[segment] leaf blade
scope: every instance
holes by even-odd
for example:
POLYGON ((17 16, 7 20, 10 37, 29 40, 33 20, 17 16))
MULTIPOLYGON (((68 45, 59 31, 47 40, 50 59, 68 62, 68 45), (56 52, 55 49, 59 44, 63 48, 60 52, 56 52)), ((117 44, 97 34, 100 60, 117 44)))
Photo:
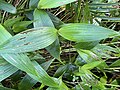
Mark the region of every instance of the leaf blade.
MULTIPOLYGON (((4 59, 12 65, 18 68, 19 69, 24 71, 34 79, 40 82, 46 83, 44 84, 52 87, 59 87, 58 83, 54 81, 54 78, 50 77, 41 66, 39 66, 39 64, 36 65, 38 66, 33 65, 29 58, 26 54, 22 53, 18 54, 12 54, 8 53, 10 54, 4 53, 5 54, 0 54, 4 59), (46 78, 50 80, 49 83, 46 81, 46 78), (42 75, 40 72, 39 73, 37 69, 39 69, 39 71, 42 71, 42 75), (36 69, 35 67, 39 67, 39 68, 36 69), (42 78, 43 76, 44 78, 42 78), (45 80, 43 79, 45 78, 45 80)), ((5 40, 4 41, 1 41, 1 43, 5 41, 6 39, 7 40, 12 37, 5 29, 0 23, 0 30, 1 28, 0 32, 1 30, 0 34, 2 35, 0 38, 1 40, 5 40), (8 37, 4 36, 7 35, 8 35, 8 37)), ((56 80, 57 82, 57 79, 56 80)))
POLYGON ((0 81, 4 80, 5 79, 17 71, 18 69, 12 65, 8 63, 3 59, 1 57, 0 62, 0 81))
POLYGON ((83 42, 94 41, 100 40, 110 37, 117 35, 119 35, 119 33, 115 31, 102 27, 90 24, 78 23, 74 23, 76 24, 69 24, 62 26, 63 27, 59 30, 59 34, 66 39, 73 41, 79 42, 83 42))
MULTIPOLYGON (((34 26, 35 28, 38 27, 47 27, 45 26, 50 27, 54 27, 53 23, 49 16, 45 11, 41 10, 35 9, 34 14, 34 21, 35 21, 37 22, 34 22, 34 26)), ((46 48, 47 51, 55 58, 59 60, 60 60, 60 45, 58 37, 52 44, 47 47, 46 48)))
POLYGON ((34 25, 35 29, 37 27, 44 27, 42 26, 49 27, 54 27, 54 26, 50 18, 47 13, 43 10, 41 10, 35 9, 33 16, 34 14, 34 22, 35 20, 34 25))
POLYGON ((40 2, 38 4, 38 8, 40 9, 53 8, 63 5, 71 3, 75 1, 78 1, 76 0, 53 0, 55 1, 51 0, 40 0, 40 2))
POLYGON ((15 14, 17 12, 15 7, 12 5, 2 0, 0 0, 0 9, 3 10, 4 10, 11 13, 15 14))
POLYGON ((48 27, 40 27, 42 28, 33 29, 35 28, 27 30, 18 34, 14 36, 10 39, 6 41, 6 42, 1 45, 0 44, 1 48, 0 53, 17 53, 28 52, 44 48, 48 46, 54 42, 56 40, 57 36, 56 29, 48 27))

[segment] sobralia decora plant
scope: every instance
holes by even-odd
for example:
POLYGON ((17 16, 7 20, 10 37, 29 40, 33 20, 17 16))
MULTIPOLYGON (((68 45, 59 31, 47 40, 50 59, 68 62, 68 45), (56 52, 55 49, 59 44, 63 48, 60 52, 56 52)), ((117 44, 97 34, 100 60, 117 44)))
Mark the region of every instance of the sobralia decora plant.
POLYGON ((115 84, 113 78, 111 81, 107 81, 108 77, 107 76, 108 71, 105 70, 110 69, 115 66, 118 61, 117 59, 115 63, 108 65, 106 62, 110 56, 110 54, 115 53, 115 57, 119 57, 119 47, 117 48, 100 43, 104 42, 108 39, 112 40, 114 38, 120 38, 120 33, 117 31, 103 27, 99 25, 95 25, 88 20, 88 22, 85 16, 80 18, 80 14, 84 13, 83 16, 87 12, 78 12, 84 8, 90 12, 90 7, 88 2, 81 2, 80 0, 29 0, 24 0, 22 4, 18 1, 15 8, 12 4, 5 2, 7 1, 0 0, 0 5, 1 13, 2 17, 0 27, 0 78, 1 84, 0 86, 1 90, 60 90, 104 90, 112 88, 113 90, 118 88, 119 86, 115 84), (57 17, 51 13, 52 10, 56 10, 56 8, 60 8, 64 10, 66 8, 71 6, 70 5, 77 5, 78 14, 74 15, 77 17, 70 23, 64 23, 57 17), (10 86, 5 86, 5 84, 9 78, 11 83, 10 86), (83 3, 87 6, 80 9, 81 5, 83 3), (22 9, 25 7, 29 7, 29 9, 22 9), (5 17, 5 14, 7 14, 9 18, 5 17), (84 19, 80 22, 79 19, 84 19), (67 53, 67 56, 63 55, 67 53), (66 47, 68 44, 68 48, 66 47))

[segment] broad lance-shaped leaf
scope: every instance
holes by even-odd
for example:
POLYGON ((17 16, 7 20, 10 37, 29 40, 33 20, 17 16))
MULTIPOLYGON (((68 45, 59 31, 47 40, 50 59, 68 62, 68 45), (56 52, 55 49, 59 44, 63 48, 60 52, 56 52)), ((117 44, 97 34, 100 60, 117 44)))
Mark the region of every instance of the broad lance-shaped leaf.
POLYGON ((36 22, 33 23, 35 28, 40 27, 54 27, 54 26, 50 18, 47 13, 43 10, 41 10, 35 9, 34 14, 34 21, 36 22))
MULTIPOLYGON (((61 87, 65 88, 64 87, 66 88, 65 84, 64 86, 62 85, 59 86, 59 80, 55 78, 50 77, 40 65, 39 65, 36 61, 33 65, 29 58, 26 54, 13 54, 3 53, 5 54, 0 54, 5 60, 11 64, 19 69, 24 71, 34 79, 42 83, 43 83, 48 86, 53 87, 61 87)), ((0 39, 5 41, 6 40, 10 38, 11 37, 12 37, 5 29, 0 23, 0 35, 2 35, 0 38, 0 39), (3 35, 4 31, 6 34, 4 37, 3 35), (7 34, 8 36, 7 38, 6 36, 7 34)))
POLYGON ((108 29, 103 27, 90 24, 79 23, 75 23, 73 24, 69 24, 61 26, 63 27, 59 30, 59 34, 63 37, 69 40, 79 42, 85 42, 94 41, 101 40, 106 38, 111 37, 118 35, 120 35, 120 33, 117 32, 113 30, 108 29))
POLYGON ((10 39, 6 41, 6 42, 1 45, 0 46, 0 53, 17 53, 28 52, 44 48, 48 46, 53 43, 56 39, 57 36, 56 29, 51 27, 39 27, 41 28, 36 28, 35 30, 35 28, 27 30, 18 34, 14 36, 10 39))
POLYGON ((54 8, 55 8, 59 6, 71 3, 75 1, 78 1, 76 0, 40 0, 38 4, 38 8, 41 9, 54 8))
MULTIPOLYGON (((11 64, 13 65, 13 68, 15 66, 20 69, 28 73, 34 74, 35 76, 36 72, 35 69, 32 64, 27 55, 25 54, 1 54, 2 57, 11 64)), ((8 41, 6 40, 12 37, 9 33, 9 32, 6 31, 4 27, 0 24, 0 42, 1 40, 0 44, 6 42, 4 41, 8 41)), ((10 75, 15 72, 10 71, 12 72, 8 74, 10 75)), ((5 75, 8 73, 3 74, 5 75)), ((8 76, 4 77, 5 78, 8 76)))
POLYGON ((46 84, 46 82, 49 86, 54 87, 58 87, 59 83, 57 79, 58 78, 53 78, 49 76, 43 68, 35 61, 33 61, 33 64, 36 70, 38 75, 36 76, 32 74, 28 74, 30 73, 27 74, 33 78, 33 79, 41 81, 45 86, 46 84))
MULTIPOLYGON (((0 58, 0 81, 4 80, 5 79, 14 73, 19 69, 17 68, 4 60, 3 58, 0 58)), ((4 43, 6 40, 12 37, 11 34, 6 31, 4 27, 0 24, 0 44, 4 43)))
POLYGON ((34 79, 40 82, 45 84, 46 85, 53 87, 58 87, 59 84, 56 82, 55 82, 54 78, 50 77, 40 65, 36 62, 32 64, 32 63, 28 57, 24 54, 1 54, 2 57, 7 61, 13 65, 21 70, 23 70, 24 71, 34 79))
POLYGON ((20 69, 28 73, 34 74, 35 73, 36 73, 35 69, 32 64, 30 60, 29 61, 29 57, 26 56, 28 55, 22 54, 0 54, 5 60, 13 65, 19 69, 20 69))
POLYGON ((11 13, 16 13, 16 8, 12 5, 8 3, 3 0, 0 0, 0 9, 3 10, 4 10, 11 13))
POLYGON ((14 66, 5 61, 3 58, 0 58, 0 82, 8 77, 17 71, 18 69, 14 66))
MULTIPOLYGON (((50 18, 47 13, 43 10, 41 10, 35 9, 34 14, 34 22, 35 20, 34 25, 35 29, 37 27, 54 27, 54 26, 50 18)), ((49 53, 54 57, 59 60, 60 60, 60 48, 59 39, 57 38, 52 44, 47 47, 46 48, 49 53)))
MULTIPOLYGON (((35 80, 28 75, 26 75, 21 81, 18 86, 19 90, 30 90, 38 81, 35 80)), ((44 70, 48 70, 48 69, 51 64, 55 59, 51 59, 53 60, 50 60, 41 64, 41 65, 44 70)))

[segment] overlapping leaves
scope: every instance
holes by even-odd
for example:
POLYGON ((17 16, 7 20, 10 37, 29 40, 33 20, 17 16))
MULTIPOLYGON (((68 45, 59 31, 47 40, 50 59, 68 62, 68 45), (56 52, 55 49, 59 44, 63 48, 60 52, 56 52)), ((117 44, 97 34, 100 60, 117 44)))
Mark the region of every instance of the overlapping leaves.
MULTIPOLYGON (((48 14, 43 10, 41 10, 35 9, 34 14, 34 21, 35 19, 34 26, 35 28, 40 27, 54 27, 54 25, 48 14)), ((59 60, 60 60, 60 48, 59 39, 57 38, 52 44, 47 47, 46 48, 49 53, 55 58, 59 60)))
MULTIPOLYGON (((9 73, 9 72, 5 72, 4 73, 5 76, 4 79, 11 75, 12 74, 19 69, 24 71, 30 76, 34 79, 41 82, 42 83, 51 87, 55 87, 59 89, 61 88, 67 88, 62 81, 55 78, 50 77, 40 65, 36 62, 34 60, 33 64, 25 53, 24 55, 24 52, 29 52, 44 48, 52 44, 57 38, 57 32, 63 37, 69 40, 79 42, 84 42, 101 40, 113 36, 118 35, 120 34, 112 30, 98 26, 87 24, 80 24, 80 23, 64 25, 57 31, 51 24, 49 27, 38 27, 41 24, 34 23, 37 25, 38 28, 35 28, 27 30, 16 35, 12 37, 4 28, 1 24, 0 27, 0 39, 2 40, 0 46, 0 54, 8 63, 9 61, 8 65, 15 68, 14 72, 9 68, 8 70, 8 66, 6 69, 6 65, 2 67, 6 70, 12 71, 9 73), (61 85, 59 85, 59 82, 61 82, 61 85), (62 84, 62 87, 61 86, 62 84)), ((84 68, 86 67, 88 66, 84 66, 84 68)), ((46 24, 42 25, 44 26, 46 24)), ((50 19, 49 17, 48 20, 50 19)))
MULTIPOLYGON (((58 79, 55 79, 49 76, 41 66, 36 62, 34 62, 32 63, 26 54, 21 54, 23 53, 19 54, 14 54, 16 53, 12 54, 8 53, 3 53, 5 54, 0 54, 6 61, 10 63, 10 65, 16 66, 14 68, 18 67, 17 68, 24 71, 34 79, 40 82, 45 84, 46 85, 53 87, 59 87, 58 83, 58 79), (48 79, 49 81, 49 82, 47 81, 48 79)), ((12 36, 6 31, 2 25, 1 26, 1 32, 0 34, 5 35, 2 33, 6 33, 6 36, 8 33, 9 37, 3 36, 1 36, 1 40, 3 39, 5 43, 5 40, 9 39, 11 37, 12 39, 12 36)), ((28 39, 30 40, 32 38, 28 39)), ((12 74, 10 73, 9 73, 10 75, 12 74)), ((27 36, 30 37, 29 35, 27 36)))

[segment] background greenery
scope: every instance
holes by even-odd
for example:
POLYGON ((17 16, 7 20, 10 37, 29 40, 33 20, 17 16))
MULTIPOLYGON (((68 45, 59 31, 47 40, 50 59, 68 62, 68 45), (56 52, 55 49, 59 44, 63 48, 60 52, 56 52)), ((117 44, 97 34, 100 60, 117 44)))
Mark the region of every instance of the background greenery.
POLYGON ((120 87, 120 36, 119 30, 120 26, 120 4, 118 0, 4 0, 0 0, 0 62, 0 90, 118 90, 120 87))

